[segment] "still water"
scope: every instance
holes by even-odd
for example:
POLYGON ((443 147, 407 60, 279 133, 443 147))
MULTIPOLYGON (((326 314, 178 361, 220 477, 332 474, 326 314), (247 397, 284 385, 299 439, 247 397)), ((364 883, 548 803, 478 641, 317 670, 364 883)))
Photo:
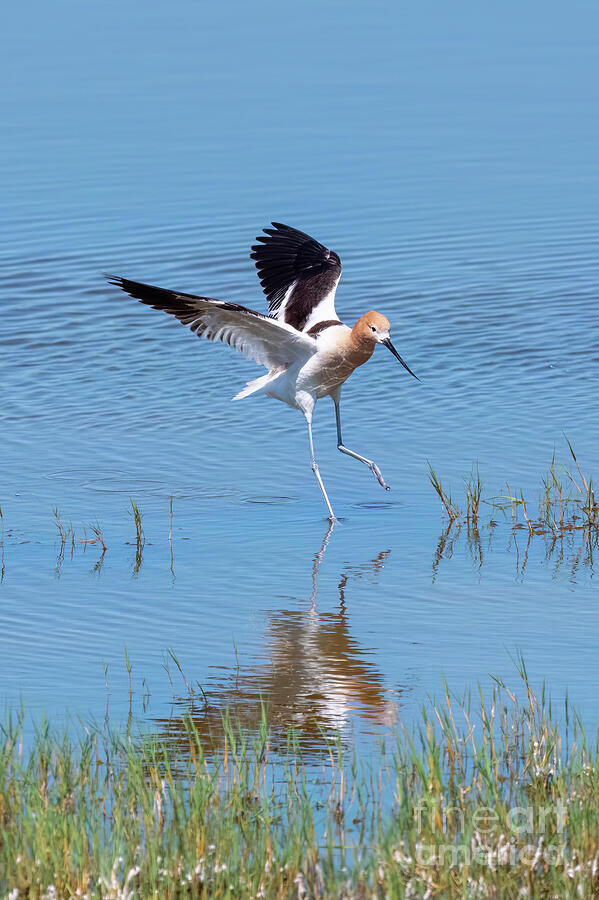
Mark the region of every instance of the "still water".
POLYGON ((597 399, 599 244, 597 9, 590 4, 506 6, 421 4, 404 11, 386 0, 358 9, 339 3, 278 4, 83 4, 62 0, 55 5, 12 6, 3 56, 9 86, 0 99, 5 130, 1 190, 5 224, 1 261, 0 376, 0 495, 4 532, 0 602, 0 701, 59 718, 129 716, 125 645, 132 667, 133 713, 174 740, 189 692, 168 651, 172 649, 197 696, 200 727, 215 732, 224 705, 253 727, 265 702, 278 730, 295 724, 306 747, 317 746, 323 729, 337 729, 360 746, 414 715, 425 695, 439 691, 443 676, 459 690, 492 673, 511 678, 514 653, 523 652, 533 681, 546 679, 555 697, 568 691, 590 725, 596 725, 599 607, 593 560, 579 531, 556 545, 537 535, 532 543, 484 504, 479 535, 450 531, 428 480, 427 459, 462 504, 463 480, 478 462, 485 500, 521 488, 534 504, 552 453, 567 462, 566 434, 586 472, 599 472, 597 399), (233 405, 229 399, 259 370, 226 348, 200 343, 176 323, 111 289, 101 274, 107 272, 266 308, 248 251, 255 236, 272 218, 306 230, 340 254, 344 268, 336 309, 349 324, 371 307, 388 316, 395 345, 422 382, 413 381, 382 349, 343 389, 344 435, 349 446, 375 458, 393 491, 385 495, 366 468, 336 452, 333 404, 321 401, 314 417, 317 456, 340 524, 330 533, 309 463, 302 416, 271 400, 251 398, 233 405), (146 544, 138 553, 130 498, 141 510, 146 544), (107 548, 79 542, 100 522, 107 548), (60 545, 53 509, 76 536, 60 545))

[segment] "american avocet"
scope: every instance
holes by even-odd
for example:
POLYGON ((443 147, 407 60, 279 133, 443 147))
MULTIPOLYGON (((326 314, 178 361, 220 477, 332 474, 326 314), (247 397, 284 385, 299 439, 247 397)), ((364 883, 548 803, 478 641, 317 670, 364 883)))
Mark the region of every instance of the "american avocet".
POLYGON ((225 342, 268 370, 266 374, 250 382, 233 399, 237 400, 261 392, 303 412, 308 428, 311 467, 320 487, 332 522, 335 517, 315 459, 312 432, 312 417, 316 400, 329 395, 335 404, 338 450, 367 465, 385 490, 390 490, 374 461, 346 447, 342 440, 340 408, 341 387, 355 369, 370 358, 377 343, 386 346, 410 374, 416 378, 390 341, 390 324, 386 317, 374 311, 366 312, 351 329, 338 320, 333 301, 342 270, 339 256, 303 232, 279 223, 272 223, 274 228, 266 228, 251 252, 269 305, 269 315, 233 303, 157 287, 114 276, 108 276, 110 282, 143 303, 173 315, 200 337, 225 342))

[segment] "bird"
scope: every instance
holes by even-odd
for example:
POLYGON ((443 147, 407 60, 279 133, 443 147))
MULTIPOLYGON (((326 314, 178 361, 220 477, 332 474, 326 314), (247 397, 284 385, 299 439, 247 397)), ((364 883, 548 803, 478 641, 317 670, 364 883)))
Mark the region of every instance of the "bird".
POLYGON ((232 400, 260 394, 276 399, 303 413, 308 429, 310 464, 326 504, 330 521, 337 521, 315 457, 312 424, 315 402, 324 397, 332 398, 335 409, 338 451, 368 466, 383 489, 390 490, 374 460, 346 447, 342 437, 340 399, 342 386, 354 370, 369 360, 378 344, 387 348, 410 375, 419 380, 399 354, 390 339, 390 323, 385 316, 373 310, 365 312, 351 328, 340 320, 335 309, 335 294, 341 275, 340 256, 301 230, 273 221, 257 238, 250 254, 268 302, 268 314, 236 303, 154 286, 118 276, 106 275, 108 281, 142 303, 175 317, 198 337, 227 344, 268 371, 248 383, 232 400))

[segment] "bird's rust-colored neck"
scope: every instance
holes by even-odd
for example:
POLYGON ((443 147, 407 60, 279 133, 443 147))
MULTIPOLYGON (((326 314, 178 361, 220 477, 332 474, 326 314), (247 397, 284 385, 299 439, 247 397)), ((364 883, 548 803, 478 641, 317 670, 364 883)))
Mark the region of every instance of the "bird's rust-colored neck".
POLYGON ((374 352, 375 346, 375 342, 372 338, 372 333, 362 328, 358 328, 359 322, 354 327, 349 337, 351 361, 357 366, 361 365, 368 361, 374 352))

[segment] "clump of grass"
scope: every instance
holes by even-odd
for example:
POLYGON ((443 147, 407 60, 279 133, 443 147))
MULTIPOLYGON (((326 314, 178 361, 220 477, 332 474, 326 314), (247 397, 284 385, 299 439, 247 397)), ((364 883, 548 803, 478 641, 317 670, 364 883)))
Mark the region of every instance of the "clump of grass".
POLYGON ((586 478, 582 471, 570 442, 566 439, 571 456, 577 470, 574 474, 564 465, 559 465, 554 454, 551 460, 547 474, 543 478, 536 512, 532 512, 531 505, 525 500, 522 490, 517 497, 512 495, 508 487, 508 496, 495 501, 496 508, 511 509, 515 528, 519 527, 518 514, 521 510, 530 536, 537 534, 547 534, 556 539, 561 538, 569 532, 584 531, 587 541, 595 541, 599 535, 599 509, 595 499, 592 478, 586 478), (564 477, 569 483, 564 484, 564 477))
POLYGON ((133 576, 137 575, 141 566, 143 558, 143 551, 146 542, 145 535, 142 523, 142 516, 136 503, 131 497, 130 501, 136 532, 136 551, 135 562, 133 570, 133 576))
POLYGON ((453 501, 450 493, 444 489, 440 480, 433 469, 429 461, 427 461, 429 469, 429 479, 439 498, 443 506, 450 521, 453 521, 461 516, 461 510, 453 501))
POLYGON ((132 499, 130 499, 131 508, 136 530, 136 542, 142 546, 145 546, 145 535, 142 523, 142 517, 136 502, 132 499))
POLYGON ((79 543, 86 543, 90 544, 99 543, 102 548, 102 555, 105 553, 107 548, 104 539, 103 531, 102 527, 98 521, 90 524, 90 528, 95 537, 92 539, 88 539, 86 534, 83 541, 79 543))
POLYGON ((62 523, 59 512, 56 506, 53 511, 56 526, 58 530, 61 543, 64 547, 66 540, 66 531, 62 523))
POLYGON ((479 510, 482 492, 482 482, 480 476, 478 464, 473 468, 469 476, 465 481, 466 505, 466 517, 468 522, 475 523, 478 521, 479 510))
POLYGON ((56 526, 58 531, 60 543, 55 572, 57 578, 59 578, 62 564, 64 560, 64 556, 66 544, 70 539, 71 549, 71 558, 74 554, 75 538, 74 531, 71 523, 65 528, 60 516, 59 510, 56 506, 53 511, 56 526))
POLYGON ((586 479, 582 472, 571 444, 569 440, 565 437, 580 479, 580 484, 576 479, 569 475, 581 498, 581 509, 584 514, 583 527, 598 529, 599 525, 599 506, 595 499, 592 478, 586 479))
POLYGON ((574 474, 565 467, 558 464, 554 453, 547 473, 542 479, 542 486, 536 512, 533 508, 531 501, 526 499, 522 491, 514 492, 506 481, 506 494, 482 501, 482 483, 477 464, 465 482, 466 513, 464 514, 448 492, 444 490, 440 480, 429 463, 430 480, 451 522, 461 519, 471 525, 477 525, 479 518, 481 501, 491 506, 491 518, 488 524, 494 526, 493 512, 510 513, 513 529, 526 527, 530 535, 549 534, 556 538, 572 531, 583 530, 595 538, 599 537, 599 505, 595 498, 592 478, 585 478, 570 442, 566 439, 576 470, 574 474), (570 484, 564 485, 564 476, 570 484), (518 519, 521 513, 525 523, 518 519))
POLYGON ((592 479, 584 475, 570 442, 566 439, 570 455, 575 467, 572 472, 566 465, 559 464, 554 452, 547 473, 542 479, 537 504, 521 490, 515 492, 507 481, 504 495, 482 499, 482 483, 477 465, 465 481, 466 509, 465 515, 443 489, 440 481, 431 468, 431 481, 449 516, 449 521, 439 539, 432 566, 433 580, 437 577, 440 561, 451 556, 462 527, 466 525, 468 545, 475 563, 480 568, 483 558, 481 527, 487 527, 489 543, 493 541, 499 515, 509 519, 511 531, 510 540, 515 548, 518 572, 522 576, 527 566, 531 543, 541 535, 545 544, 545 561, 555 560, 555 571, 566 563, 575 578, 581 562, 593 573, 595 552, 599 545, 599 505, 596 501, 592 479), (516 537, 524 528, 527 533, 527 542, 522 553, 516 537), (481 503, 490 508, 490 518, 481 524, 481 503))
POLYGON ((99 522, 91 523, 90 528, 95 537, 89 539, 85 527, 83 529, 83 538, 76 538, 75 530, 71 521, 66 528, 63 523, 57 507, 53 511, 56 526, 58 531, 60 544, 57 558, 56 571, 57 578, 59 577, 64 558, 65 548, 69 543, 71 558, 73 558, 75 550, 76 543, 84 545, 84 550, 87 545, 99 544, 101 548, 101 553, 92 570, 98 573, 101 569, 107 548, 104 538, 103 530, 99 522))
POLYGON ((200 738, 192 718, 186 719, 186 754, 155 739, 104 729, 66 736, 42 722, 27 750, 23 750, 23 714, 5 716, 0 754, 0 895, 15 897, 91 898, 200 897, 305 898, 465 898, 597 896, 599 889, 599 758, 596 745, 588 745, 576 713, 565 703, 560 730, 544 690, 535 695, 523 664, 518 692, 496 678, 488 691, 457 697, 447 688, 440 702, 428 701, 413 729, 399 729, 390 752, 361 767, 354 757, 346 760, 340 740, 327 744, 318 763, 303 764, 296 736, 290 732, 287 749, 273 770, 269 726, 264 714, 251 735, 240 731, 226 714, 223 720, 224 746, 213 755, 200 738))
POLYGON ((75 540, 73 527, 71 522, 67 528, 65 528, 60 516, 58 508, 56 506, 53 511, 56 526, 58 531, 61 548, 64 554, 64 549, 67 542, 69 539, 73 550, 74 548, 74 540, 75 540))

